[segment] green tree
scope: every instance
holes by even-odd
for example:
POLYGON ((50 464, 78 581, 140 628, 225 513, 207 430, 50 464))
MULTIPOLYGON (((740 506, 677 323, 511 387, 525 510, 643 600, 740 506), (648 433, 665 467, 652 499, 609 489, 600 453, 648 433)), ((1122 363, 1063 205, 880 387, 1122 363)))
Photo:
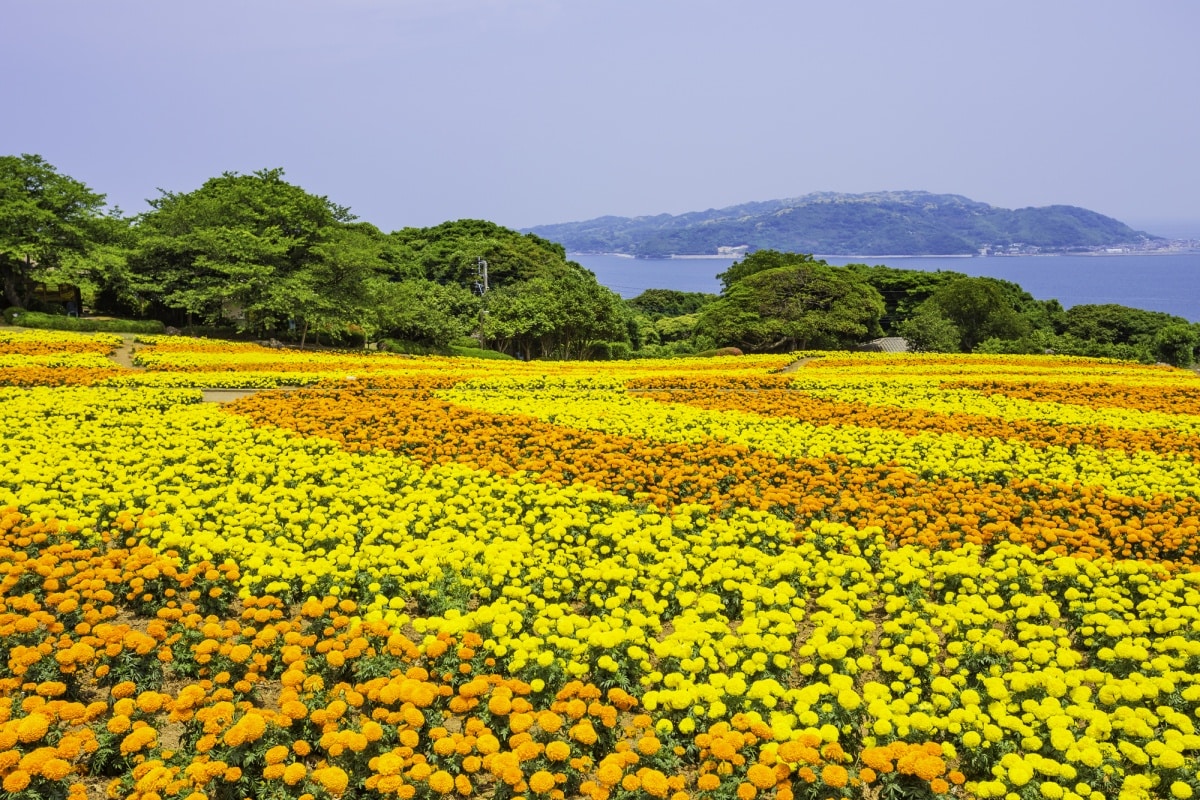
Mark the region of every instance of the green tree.
POLYGON ((717 295, 699 292, 689 292, 665 289, 648 289, 632 299, 626 301, 631 308, 653 320, 665 317, 675 317, 694 314, 710 302, 717 299, 717 295))
POLYGON ((886 333, 898 333, 900 324, 915 314, 919 306, 923 303, 939 288, 949 282, 967 276, 957 272, 939 270, 934 272, 895 268, 882 265, 849 264, 844 268, 865 278, 884 297, 885 311, 879 322, 886 333))
POLYGON ((485 339, 501 351, 528 360, 537 358, 579 359, 587 357, 596 342, 627 341, 629 316, 619 296, 597 283, 590 273, 574 272, 556 278, 542 277, 508 285, 488 294, 484 299, 485 315, 482 329, 485 339))
POLYGON ((910 349, 915 352, 958 352, 961 340, 961 331, 933 305, 923 305, 911 316, 900 324, 897 331, 900 336, 907 340, 910 349))
POLYGON ((1197 330, 1197 326, 1189 324, 1172 324, 1159 329, 1154 335, 1154 351, 1159 360, 1178 367, 1189 367, 1194 363, 1196 346, 1200 343, 1200 334, 1197 330))
POLYGON ((849 345, 879 333, 878 322, 884 307, 879 293, 863 279, 852 272, 813 261, 802 261, 795 264, 751 273, 733 282, 719 300, 707 305, 700 313, 698 332, 712 337, 719 346, 736 346, 746 351, 762 352, 814 347, 837 347, 849 345))
POLYGON ((363 237, 353 240, 342 234, 343 226, 353 218, 347 209, 284 181, 282 169, 269 169, 246 175, 227 172, 189 193, 166 192, 150 202, 152 209, 138 220, 139 244, 130 261, 138 280, 137 288, 167 311, 213 323, 240 317, 246 327, 268 331, 305 310, 321 317, 323 308, 340 307, 337 299, 317 298, 328 288, 321 272, 342 290, 349 263, 362 257, 363 237), (339 265, 332 263, 333 244, 340 241, 357 249, 339 265))
POLYGON ((769 249, 753 251, 735 262, 726 270, 716 276, 722 283, 723 292, 728 290, 736 283, 756 273, 779 268, 813 264, 828 265, 822 260, 815 259, 811 254, 787 252, 769 249))
POLYGON ((375 284, 373 292, 374 301, 370 315, 370 324, 382 337, 394 338, 437 349, 447 348, 452 341, 470 333, 478 325, 479 298, 460 286, 444 285, 422 279, 396 282, 379 281, 375 284))
POLYGON ((121 224, 104 216, 105 195, 91 191, 84 183, 60 173, 39 155, 23 154, 19 156, 0 156, 0 288, 8 305, 24 307, 30 304, 33 282, 80 284, 85 279, 96 279, 96 264, 88 264, 88 257, 96 251, 97 245, 111 239, 121 224))
POLYGON ((986 338, 1018 339, 1029 334, 1034 326, 1017 310, 1023 298, 1019 296, 1020 289, 1014 284, 987 277, 965 277, 953 280, 936 289, 923 306, 931 306, 952 323, 960 332, 960 348, 968 353, 986 338))

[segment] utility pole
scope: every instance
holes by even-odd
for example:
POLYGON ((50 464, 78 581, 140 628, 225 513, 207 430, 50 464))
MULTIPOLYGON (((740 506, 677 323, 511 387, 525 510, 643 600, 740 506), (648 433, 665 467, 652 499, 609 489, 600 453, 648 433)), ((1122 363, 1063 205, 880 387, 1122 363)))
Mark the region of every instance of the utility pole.
POLYGON ((486 295, 489 288, 488 283, 488 262, 481 257, 477 258, 477 277, 476 288, 482 296, 486 295))
POLYGON ((486 260, 481 257, 477 257, 477 280, 475 286, 481 297, 481 303, 479 321, 479 340, 481 349, 485 349, 485 341, 484 325, 487 314, 486 307, 486 296, 489 289, 488 280, 488 264, 486 260))

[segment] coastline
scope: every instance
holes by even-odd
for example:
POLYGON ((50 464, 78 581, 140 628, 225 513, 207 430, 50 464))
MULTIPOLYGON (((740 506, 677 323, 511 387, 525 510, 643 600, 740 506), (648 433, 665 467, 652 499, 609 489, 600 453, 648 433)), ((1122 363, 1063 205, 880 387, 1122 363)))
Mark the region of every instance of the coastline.
MULTIPOLYGON (((1076 257, 1131 257, 1194 255, 1200 252, 1200 247, 1171 250, 1155 250, 1120 252, 1093 252, 1017 253, 968 254, 843 254, 813 253, 813 258, 824 259, 943 259, 947 260, 1076 257)), ((662 256, 639 256, 627 253, 605 252, 567 252, 567 258, 577 260, 576 256, 593 257, 598 256, 647 261, 680 260, 738 260, 745 254, 673 254, 662 256)))

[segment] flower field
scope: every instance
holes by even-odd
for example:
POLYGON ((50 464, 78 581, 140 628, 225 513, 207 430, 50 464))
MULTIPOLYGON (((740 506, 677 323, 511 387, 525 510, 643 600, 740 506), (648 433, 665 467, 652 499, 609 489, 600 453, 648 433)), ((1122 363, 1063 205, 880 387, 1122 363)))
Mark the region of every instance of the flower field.
POLYGON ((538 798, 748 800, 759 798, 1188 799, 1200 789, 1200 380, 1193 372, 1104 361, 1050 357, 809 354, 797 371, 781 371, 798 356, 597 363, 529 363, 277 350, 175 337, 143 337, 128 370, 109 358, 121 336, 0 331, 0 778, 5 798, 538 798), (202 402, 201 388, 264 389, 227 404, 202 402))

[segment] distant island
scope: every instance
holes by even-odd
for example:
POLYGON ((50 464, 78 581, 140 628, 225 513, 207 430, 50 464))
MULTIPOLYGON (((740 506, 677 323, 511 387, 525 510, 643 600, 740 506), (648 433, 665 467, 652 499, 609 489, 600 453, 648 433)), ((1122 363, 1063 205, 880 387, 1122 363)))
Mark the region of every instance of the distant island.
POLYGON ((711 255, 732 255, 762 249, 834 255, 1013 255, 1116 252, 1161 250, 1170 246, 1166 239, 1132 228, 1117 220, 1080 207, 1061 205, 1007 210, 961 196, 917 191, 898 191, 857 194, 815 193, 796 198, 764 201, 682 214, 633 217, 606 216, 586 221, 535 226, 524 230, 561 244, 571 252, 622 254, 646 258, 711 255))

